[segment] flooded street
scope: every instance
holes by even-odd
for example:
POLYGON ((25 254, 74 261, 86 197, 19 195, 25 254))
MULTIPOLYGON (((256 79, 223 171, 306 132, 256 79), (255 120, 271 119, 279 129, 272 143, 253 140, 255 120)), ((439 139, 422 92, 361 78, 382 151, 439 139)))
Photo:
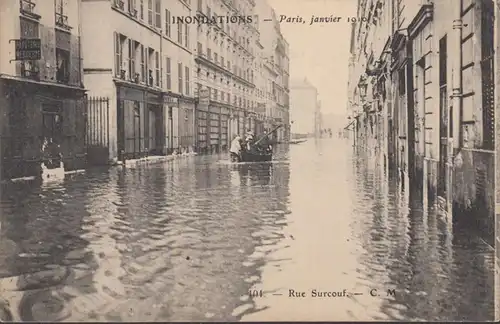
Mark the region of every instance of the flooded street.
POLYGON ((324 139, 279 148, 273 164, 233 165, 219 161, 226 156, 189 157, 154 165, 88 171, 57 183, 42 185, 23 183, 4 185, 2 189, 0 223, 0 318, 27 321, 174 321, 357 320, 492 320, 494 315, 494 251, 466 229, 453 228, 445 217, 430 211, 409 207, 408 196, 392 179, 387 179, 375 158, 356 154, 348 140, 324 139), (335 297, 312 297, 312 289, 339 295, 335 297), (296 297, 289 297, 291 289, 296 297))

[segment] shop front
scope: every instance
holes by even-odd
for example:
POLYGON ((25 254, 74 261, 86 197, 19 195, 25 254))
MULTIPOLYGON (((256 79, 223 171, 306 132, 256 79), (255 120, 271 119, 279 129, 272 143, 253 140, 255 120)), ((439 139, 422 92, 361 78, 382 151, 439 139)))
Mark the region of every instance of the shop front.
POLYGON ((229 128, 230 110, 228 107, 222 106, 220 110, 220 151, 223 152, 228 150, 231 139, 230 137, 229 128))
POLYGON ((1 180, 32 176, 39 177, 43 168, 50 169, 63 167, 67 171, 85 168, 86 163, 85 128, 85 94, 83 88, 26 82, 20 79, 0 79, 0 114, 3 116, 0 120, 1 171, 0 176, 1 180))
POLYGON ((195 130, 194 117, 195 106, 194 101, 190 98, 183 97, 179 98, 178 113, 178 128, 179 140, 178 147, 176 148, 179 152, 184 153, 190 152, 194 150, 195 142, 195 130))
POLYGON ((199 96, 197 104, 196 102, 195 114, 196 136, 196 151, 201 154, 205 154, 208 153, 210 145, 209 134, 209 115, 210 93, 208 88, 204 87, 199 90, 199 96))
POLYGON ((117 87, 117 111, 118 147, 120 160, 140 158, 151 155, 163 155, 165 143, 165 122, 163 105, 163 101, 161 93, 121 85, 117 87))
POLYGON ((163 107, 165 126, 163 154, 172 154, 178 146, 179 123, 178 122, 179 100, 178 96, 171 93, 163 93, 163 107))
POLYGON ((221 111, 221 107, 212 105, 210 105, 209 108, 209 127, 210 125, 209 132, 210 135, 209 150, 210 153, 217 153, 220 151, 221 141, 220 133, 221 121, 220 117, 221 111))
POLYGON ((238 125, 239 129, 238 133, 243 136, 246 134, 248 127, 247 129, 246 120, 246 115, 244 111, 239 109, 238 114, 239 121, 238 125))

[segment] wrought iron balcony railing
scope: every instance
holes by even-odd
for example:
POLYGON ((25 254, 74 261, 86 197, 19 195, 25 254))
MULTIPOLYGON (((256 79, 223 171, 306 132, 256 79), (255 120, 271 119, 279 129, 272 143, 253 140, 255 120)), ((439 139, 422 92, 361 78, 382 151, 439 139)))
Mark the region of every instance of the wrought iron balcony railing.
POLYGON ((40 15, 36 14, 35 11, 36 3, 32 0, 20 0, 20 13, 26 16, 37 19, 40 19, 40 15))
POLYGON ((61 13, 57 13, 56 11, 55 16, 55 22, 56 26, 69 30, 71 28, 68 23, 68 16, 61 13))

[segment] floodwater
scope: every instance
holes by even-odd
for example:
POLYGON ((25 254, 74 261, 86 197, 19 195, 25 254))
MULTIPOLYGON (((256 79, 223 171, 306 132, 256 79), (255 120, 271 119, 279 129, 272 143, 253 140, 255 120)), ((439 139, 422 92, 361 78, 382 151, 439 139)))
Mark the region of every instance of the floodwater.
POLYGON ((454 228, 445 216, 410 205, 407 193, 385 174, 377 158, 355 152, 347 140, 330 138, 277 148, 275 163, 230 165, 220 156, 189 157, 159 164, 126 168, 97 169, 48 184, 19 183, 2 186, 0 224, 0 319, 30 321, 157 321, 322 320, 492 320, 494 315, 494 251, 466 229, 454 228), (330 297, 312 297, 313 290, 330 293, 330 297))

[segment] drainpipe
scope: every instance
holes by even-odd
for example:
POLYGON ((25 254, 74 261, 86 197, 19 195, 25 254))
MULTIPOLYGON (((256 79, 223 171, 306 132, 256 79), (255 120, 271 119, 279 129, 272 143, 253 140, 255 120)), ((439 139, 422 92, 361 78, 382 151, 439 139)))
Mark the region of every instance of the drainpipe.
POLYGON ((452 45, 454 49, 449 53, 457 53, 453 56, 452 63, 452 79, 451 108, 451 116, 448 108, 448 119, 449 121, 453 120, 458 126, 458 134, 454 134, 454 129, 451 128, 449 122, 448 131, 448 147, 446 169, 447 169, 446 176, 447 187, 446 208, 449 215, 453 214, 452 208, 453 204, 453 172, 455 140, 454 135, 458 136, 458 149, 461 150, 463 143, 463 138, 462 121, 463 117, 462 104, 462 44, 462 30, 463 26, 461 6, 458 2, 454 6, 454 13, 455 19, 453 22, 453 29, 452 33, 453 37, 452 45))
MULTIPOLYGON (((499 30, 500 26, 500 0, 495 0, 494 9, 494 20, 495 24, 494 31, 494 61, 493 65, 495 70, 494 77, 494 95, 495 111, 499 111, 500 107, 500 92, 498 88, 500 84, 500 34, 499 30)), ((496 120, 495 131, 496 136, 495 140, 495 144, 497 147, 500 142, 500 124, 497 118, 496 120)), ((496 238, 497 247, 500 247, 500 233, 499 233, 496 238)), ((500 185, 500 175, 497 171, 497 175, 496 186, 500 185)), ((500 307, 494 308, 499 311, 496 318, 500 317, 500 307)), ((496 206, 500 206, 500 200, 497 199, 496 206)), ((500 222, 497 222, 497 229, 500 230, 500 222)), ((500 303, 500 298, 496 300, 499 305, 500 303)), ((500 253, 496 253, 499 258, 500 262, 500 253)), ((500 154, 496 149, 496 155, 500 154)), ((497 230, 497 234, 500 231, 497 230)))
MULTIPOLYGON (((459 128, 458 133, 458 148, 461 148, 463 143, 462 118, 462 75, 461 71, 462 67, 462 32, 463 24, 461 12, 461 6, 458 4, 454 4, 454 13, 456 18, 453 22, 453 42, 452 42, 454 49, 451 53, 457 53, 453 56, 452 65, 452 85, 451 104, 453 108, 453 116, 449 116, 454 120, 454 116, 458 116, 458 119, 454 122, 458 123, 459 128)), ((453 138, 455 136, 453 129, 449 129, 449 138, 453 138)))

